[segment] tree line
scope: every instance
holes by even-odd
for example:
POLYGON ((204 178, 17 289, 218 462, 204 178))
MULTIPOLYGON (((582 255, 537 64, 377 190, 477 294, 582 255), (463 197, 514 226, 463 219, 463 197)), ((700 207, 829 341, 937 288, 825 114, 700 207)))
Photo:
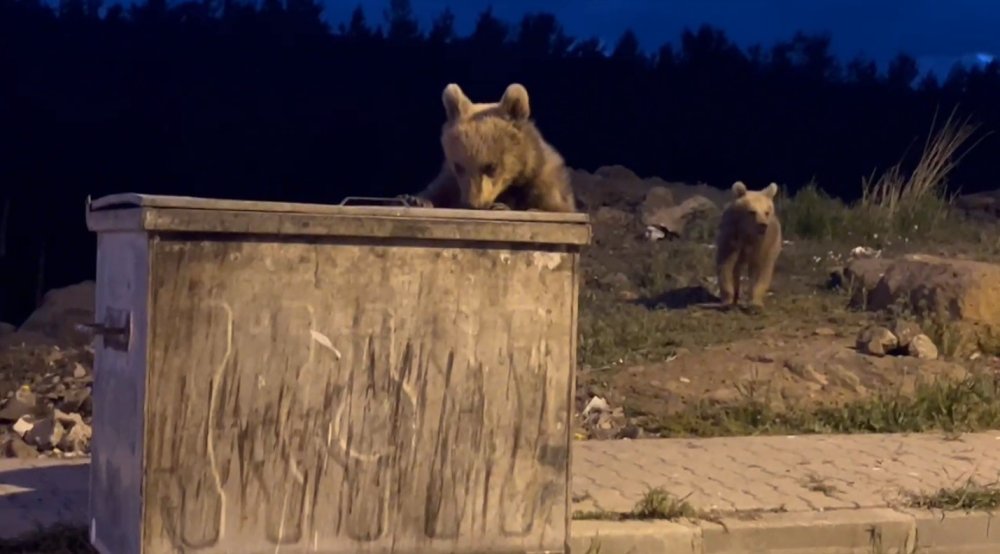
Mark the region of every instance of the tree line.
MULTIPOLYGON (((0 244, 0 320, 21 320, 34 306, 40 291, 94 276, 94 240, 83 224, 83 198, 121 191, 331 203, 347 195, 384 196, 417 191, 433 177, 440 164, 441 91, 448 82, 458 82, 474 101, 494 101, 511 81, 527 86, 538 126, 573 167, 588 169, 622 163, 639 174, 725 186, 738 179, 754 184, 776 181, 794 189, 813 179, 829 192, 850 200, 860 193, 861 176, 896 163, 905 150, 927 133, 934 112, 958 106, 990 130, 1000 121, 1000 64, 955 68, 943 78, 921 76, 914 58, 902 53, 881 73, 870 59, 839 60, 831 53, 829 36, 799 33, 770 47, 738 48, 721 30, 707 26, 685 31, 677 40, 648 53, 628 30, 607 50, 597 38, 569 37, 551 13, 528 13, 519 21, 503 21, 485 9, 468 35, 456 34, 454 13, 446 9, 425 29, 418 24, 408 0, 391 0, 381 14, 366 14, 359 6, 348 21, 328 25, 315 0, 197 0, 175 4, 154 0, 125 7, 96 0, 61 0, 54 7, 37 0, 0 0, 0 205, 5 206, 0 244)), ((999 181, 998 142, 988 138, 964 159, 954 178, 967 190, 989 188, 999 181)))

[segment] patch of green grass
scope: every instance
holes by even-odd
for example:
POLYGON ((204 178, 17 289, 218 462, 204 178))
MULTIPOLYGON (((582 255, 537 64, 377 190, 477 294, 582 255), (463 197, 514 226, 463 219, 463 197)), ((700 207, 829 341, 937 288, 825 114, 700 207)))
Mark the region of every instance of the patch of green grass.
POLYGON ((970 478, 962 485, 952 488, 943 488, 931 493, 908 493, 907 505, 916 508, 936 509, 948 511, 982 511, 991 512, 1000 507, 1000 483, 979 484, 970 478))
POLYGON ((1000 428, 1000 377, 992 374, 980 374, 957 381, 941 379, 918 384, 913 395, 905 395, 898 391, 880 393, 870 398, 856 400, 839 406, 790 407, 784 410, 775 410, 764 400, 747 395, 741 401, 726 405, 716 405, 705 402, 697 404, 685 411, 669 415, 629 414, 637 417, 637 424, 648 431, 666 436, 692 436, 696 437, 828 433, 890 433, 935 431, 954 432, 971 432, 1000 428))
POLYGON ((811 182, 790 196, 783 192, 776 201, 776 209, 782 222, 783 234, 792 238, 826 241, 838 238, 843 234, 849 215, 849 209, 843 202, 826 194, 815 182, 811 182))
POLYGON ((687 496, 680 498, 673 495, 661 487, 656 487, 648 490, 631 511, 625 513, 605 511, 578 511, 573 514, 573 519, 582 520, 600 520, 613 521, 636 520, 650 520, 657 519, 661 520, 696 519, 700 514, 687 501, 687 496))
POLYGON ((0 539, 0 552, 11 554, 96 554, 97 552, 90 544, 86 528, 66 525, 58 525, 46 528, 24 536, 13 539, 0 539))
POLYGON ((675 520, 683 518, 693 519, 698 515, 696 510, 687 502, 687 496, 679 498, 671 494, 661 487, 649 489, 637 503, 630 514, 628 514, 628 519, 638 519, 643 520, 654 519, 675 520))

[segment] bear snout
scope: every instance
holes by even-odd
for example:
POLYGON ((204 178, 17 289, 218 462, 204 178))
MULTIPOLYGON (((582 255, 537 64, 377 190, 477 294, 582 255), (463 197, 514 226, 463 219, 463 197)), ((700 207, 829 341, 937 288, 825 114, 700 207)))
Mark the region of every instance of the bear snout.
POLYGON ((757 222, 756 227, 756 229, 757 233, 761 235, 765 234, 768 228, 768 224, 767 223, 757 222))

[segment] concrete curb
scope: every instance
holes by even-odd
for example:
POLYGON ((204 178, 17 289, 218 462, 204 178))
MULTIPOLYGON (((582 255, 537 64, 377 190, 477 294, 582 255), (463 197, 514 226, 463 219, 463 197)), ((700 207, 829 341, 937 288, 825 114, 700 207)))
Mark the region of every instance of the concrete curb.
POLYGON ((1000 552, 1000 513, 995 522, 989 513, 939 512, 870 508, 837 510, 822 512, 766 513, 754 518, 723 517, 720 523, 701 521, 694 523, 678 523, 663 521, 625 521, 574 520, 572 524, 571 554, 755 554, 759 553, 808 554, 993 554, 1000 552))

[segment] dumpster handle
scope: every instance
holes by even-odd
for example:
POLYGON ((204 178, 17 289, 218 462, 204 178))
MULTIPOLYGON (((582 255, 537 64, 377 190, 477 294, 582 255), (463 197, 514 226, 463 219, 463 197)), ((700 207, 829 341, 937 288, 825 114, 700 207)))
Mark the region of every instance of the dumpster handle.
POLYGON ((358 203, 369 203, 395 205, 406 207, 410 207, 411 203, 404 198, 396 197, 375 197, 353 196, 347 196, 340 203, 341 206, 358 203))

